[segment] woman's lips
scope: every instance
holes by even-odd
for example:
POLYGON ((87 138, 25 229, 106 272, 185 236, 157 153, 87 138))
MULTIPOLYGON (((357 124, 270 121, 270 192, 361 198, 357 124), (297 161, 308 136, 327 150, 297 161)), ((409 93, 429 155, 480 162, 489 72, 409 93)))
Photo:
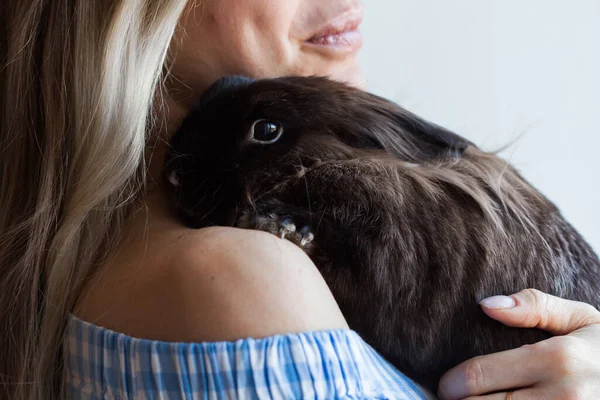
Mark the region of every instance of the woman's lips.
POLYGON ((345 52, 356 52, 362 47, 363 41, 359 28, 362 21, 363 15, 362 9, 358 9, 340 16, 329 23, 306 41, 307 44, 315 46, 323 47, 345 52))

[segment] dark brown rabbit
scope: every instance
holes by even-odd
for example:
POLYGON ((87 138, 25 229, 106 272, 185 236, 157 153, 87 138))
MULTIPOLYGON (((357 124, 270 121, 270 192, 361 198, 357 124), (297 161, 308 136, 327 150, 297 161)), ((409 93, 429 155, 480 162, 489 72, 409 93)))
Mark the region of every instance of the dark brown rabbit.
POLYGON ((549 337, 540 330, 508 328, 484 316, 477 302, 485 297, 533 287, 564 298, 600 305, 600 262, 590 247, 563 218, 555 206, 525 181, 507 162, 493 154, 483 152, 467 140, 426 121, 381 98, 323 78, 302 78, 294 77, 255 81, 238 77, 225 77, 215 83, 202 97, 173 137, 164 172, 176 209, 190 227, 225 225, 265 230, 294 241, 306 251, 324 276, 350 326, 400 370, 434 391, 442 373, 468 358, 532 343, 549 337))

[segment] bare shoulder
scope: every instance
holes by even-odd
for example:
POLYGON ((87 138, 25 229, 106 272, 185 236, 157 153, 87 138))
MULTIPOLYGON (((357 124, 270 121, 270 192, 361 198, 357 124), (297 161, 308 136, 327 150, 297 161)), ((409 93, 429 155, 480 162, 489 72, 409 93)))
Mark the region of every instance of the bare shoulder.
POLYGON ((248 337, 263 337, 275 334, 327 329, 346 328, 346 323, 328 288, 311 260, 293 244, 267 233, 240 229, 215 227, 198 230, 187 229, 163 214, 135 224, 128 238, 123 243, 115 256, 86 288, 75 312, 78 317, 101 326, 136 337, 169 341, 208 341, 231 340, 248 337), (149 225, 144 234, 137 232, 135 225, 149 225))

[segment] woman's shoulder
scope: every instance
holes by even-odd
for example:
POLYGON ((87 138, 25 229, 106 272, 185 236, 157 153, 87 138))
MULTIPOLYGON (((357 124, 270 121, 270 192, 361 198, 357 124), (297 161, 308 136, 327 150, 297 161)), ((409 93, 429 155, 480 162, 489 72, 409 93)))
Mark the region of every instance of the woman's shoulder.
POLYGON ((196 230, 186 229, 172 219, 150 212, 133 223, 115 255, 87 287, 66 331, 65 353, 67 388, 75 399, 100 387, 101 394, 116 393, 124 398, 133 398, 145 393, 164 393, 166 397, 201 397, 208 392, 230 394, 232 390, 245 397, 316 398, 380 398, 419 399, 423 397, 411 381, 399 373, 348 327, 324 280, 310 259, 295 245, 263 232, 218 227, 196 230), (101 384, 90 388, 89 381, 101 384), (95 359, 93 368, 88 365, 95 359))
POLYGON ((172 218, 164 209, 161 201, 148 202, 148 213, 134 217, 126 230, 126 235, 114 255, 85 289, 74 314, 78 317, 118 332, 136 337, 168 341, 208 341, 231 340, 248 337, 264 337, 276 334, 348 327, 339 309, 317 269, 307 256, 296 246, 267 233, 231 228, 215 227, 197 230, 185 228, 172 218))

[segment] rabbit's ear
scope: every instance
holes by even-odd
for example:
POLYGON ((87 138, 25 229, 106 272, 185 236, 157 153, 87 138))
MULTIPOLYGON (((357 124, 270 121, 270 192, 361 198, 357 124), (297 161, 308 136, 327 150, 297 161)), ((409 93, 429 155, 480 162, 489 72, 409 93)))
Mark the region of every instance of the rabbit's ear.
POLYGON ((415 145, 413 150, 426 159, 434 158, 461 157, 466 149, 470 146, 475 147, 473 143, 466 139, 440 126, 425 120, 405 110, 398 106, 394 105, 393 121, 398 128, 395 133, 395 137, 400 136, 401 141, 408 141, 415 145))
POLYGON ((381 148, 403 160, 418 163, 443 159, 461 157, 466 149, 470 146, 476 147, 470 141, 448 130, 421 118, 385 99, 368 93, 364 93, 355 101, 359 102, 349 109, 361 110, 348 118, 355 121, 354 129, 346 129, 346 142, 355 147, 376 147, 381 148))

